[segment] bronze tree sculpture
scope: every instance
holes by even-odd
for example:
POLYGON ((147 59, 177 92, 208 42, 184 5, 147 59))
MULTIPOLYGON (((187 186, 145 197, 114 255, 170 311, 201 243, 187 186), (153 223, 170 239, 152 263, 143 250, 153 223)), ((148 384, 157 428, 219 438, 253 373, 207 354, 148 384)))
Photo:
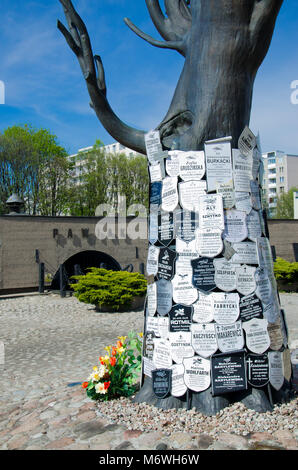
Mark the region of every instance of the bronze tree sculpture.
MULTIPOLYGON (((141 31, 130 20, 125 19, 126 24, 139 36, 154 46, 161 48, 174 49, 185 57, 185 63, 169 109, 164 119, 156 128, 160 133, 162 145, 165 150, 171 149, 174 145, 183 151, 203 149, 205 141, 232 135, 232 146, 236 147, 240 135, 245 127, 249 125, 254 82, 257 72, 265 57, 270 45, 277 16, 284 0, 164 0, 166 15, 162 11, 158 0, 145 0, 154 25, 165 41, 156 40, 141 31)), ((90 39, 85 25, 70 0, 59 0, 63 6, 68 25, 68 29, 59 21, 58 26, 70 47, 77 57, 83 73, 91 100, 91 105, 101 123, 115 140, 141 153, 146 154, 145 139, 145 132, 130 128, 118 118, 110 107, 107 97, 104 68, 100 57, 93 54, 90 39)), ((246 405, 259 411, 266 411, 272 408, 263 390, 252 389, 232 396, 212 396, 210 390, 192 394, 191 405, 207 414, 213 414, 234 401, 243 401, 246 405)), ((146 380, 136 400, 155 404, 164 408, 187 406, 188 397, 158 399, 153 395, 151 380, 146 380)), ((284 399, 287 395, 287 391, 283 390, 273 396, 273 401, 284 399)))

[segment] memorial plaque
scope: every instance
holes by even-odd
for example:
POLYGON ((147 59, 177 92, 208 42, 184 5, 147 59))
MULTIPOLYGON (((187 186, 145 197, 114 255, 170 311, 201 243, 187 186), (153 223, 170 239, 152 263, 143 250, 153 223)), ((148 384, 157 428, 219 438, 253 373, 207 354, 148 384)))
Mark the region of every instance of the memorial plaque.
POLYGON ((235 191, 244 192, 250 192, 250 183, 252 167, 252 156, 243 155, 238 149, 233 149, 232 153, 233 155, 233 167, 234 185, 235 191))
POLYGON ((217 343, 219 348, 221 352, 225 353, 229 353, 229 352, 242 350, 245 344, 243 332, 241 324, 241 320, 229 325, 224 325, 216 324, 215 327, 217 343))
POLYGON ((215 273, 215 268, 212 259, 204 257, 198 259, 190 261, 193 269, 193 273, 192 282, 194 287, 202 292, 207 293, 215 289, 216 288, 215 279, 214 281, 215 273))
POLYGON ((160 135, 159 131, 152 130, 146 134, 145 135, 145 143, 147 156, 150 163, 154 164, 156 157, 156 155, 162 153, 163 149, 162 150, 162 145, 160 139, 160 135))
POLYGON ((169 393, 170 393, 171 387, 171 380, 172 370, 167 368, 163 369, 164 368, 157 368, 159 369, 152 370, 152 381, 153 391, 156 397, 160 399, 166 398, 169 393))
POLYGON ((251 266, 243 265, 241 266, 236 268, 236 288, 239 293, 245 296, 249 295, 255 292, 256 288, 256 284, 255 277, 256 268, 251 266))
POLYGON ((147 261, 147 265, 146 270, 148 275, 156 275, 158 271, 158 262, 160 250, 159 248, 153 245, 150 245, 148 251, 147 261))
POLYGON ((200 291, 199 298, 193 305, 193 311, 194 309, 193 317, 193 321, 197 322, 198 323, 209 323, 213 321, 214 317, 214 303, 212 294, 207 295, 201 292, 200 291))
POLYGON ((173 299, 175 303, 180 304, 187 305, 191 305, 197 300, 198 296, 197 288, 196 290, 192 284, 192 279, 190 274, 184 274, 180 273, 175 275, 172 281, 173 289, 173 299))
POLYGON ((150 179, 151 183, 161 181, 165 176, 164 161, 160 162, 158 162, 153 165, 150 165, 149 167, 150 179))
POLYGON ((184 359, 194 356, 194 350, 192 346, 191 337, 191 332, 179 331, 181 332, 169 332, 169 341, 171 349, 171 355, 174 362, 178 364, 182 364, 184 359))
POLYGON ((234 187, 233 180, 230 181, 226 183, 217 183, 216 188, 216 190, 217 194, 221 195, 223 199, 223 208, 226 209, 230 209, 234 207, 235 205, 235 200, 234 187))
POLYGON ((236 252, 233 248, 231 243, 224 239, 223 241, 224 247, 222 254, 224 258, 228 261, 230 261, 231 260, 233 256, 236 252))
POLYGON ((278 320, 274 323, 268 323, 268 328, 267 326, 269 336, 270 338, 270 349, 273 350, 277 351, 282 348, 283 344, 283 338, 280 319, 279 317, 278 320))
POLYGON ((152 360, 149 359, 143 356, 143 370, 142 368, 144 375, 145 375, 151 378, 152 378, 152 370, 155 370, 155 366, 152 360))
POLYGON ((230 291, 236 290, 236 271, 237 265, 231 263, 224 258, 220 258, 218 259, 214 259, 213 261, 215 269, 215 278, 214 276, 216 286, 223 291, 228 292, 232 292, 230 291))
POLYGON ((147 331, 145 335, 145 346, 144 350, 145 354, 146 357, 151 360, 153 359, 154 347, 154 343, 155 333, 152 331, 147 331))
POLYGON ((169 151, 169 156, 166 160, 166 171, 169 176, 174 177, 178 177, 179 173, 179 152, 177 151, 169 151))
POLYGON ((184 377, 184 381, 187 387, 191 390, 197 392, 203 391, 209 388, 211 379, 210 378, 210 360, 198 356, 193 357, 184 359, 183 363, 185 370, 184 377))
POLYGON ((181 275, 179 276, 183 279, 185 276, 186 275, 192 277, 192 271, 191 260, 178 256, 178 258, 176 261, 175 265, 175 269, 176 275, 181 275))
POLYGON ((175 397, 179 397, 183 396, 187 392, 187 388, 184 382, 184 368, 183 364, 175 364, 171 367, 172 373, 172 382, 171 395, 175 397))
POLYGON ((157 288, 156 283, 151 283, 153 284, 148 284, 147 289, 147 307, 148 315, 150 316, 154 316, 156 312, 157 306, 157 288))
POLYGON ((242 326, 245 331, 246 337, 246 345, 249 350, 254 353, 261 354, 267 351, 270 346, 270 339, 267 328, 268 323, 266 319, 261 319, 255 318, 251 320, 246 322, 242 326))
POLYGON ((154 333, 155 337, 159 337, 159 317, 148 317, 146 320, 146 331, 153 333, 154 333))
POLYGON ((192 345, 196 353, 201 356, 205 358, 209 357, 216 352, 218 348, 215 330, 215 324, 213 323, 201 324, 203 323, 195 323, 197 324, 192 324, 191 328, 192 340, 192 345))
POLYGON ((206 165, 207 175, 207 180, 208 192, 215 191, 218 183, 227 183, 233 179, 232 164, 232 158, 231 141, 227 139, 215 141, 206 142, 205 145, 206 165))
POLYGON ((180 201, 181 207, 186 210, 195 212, 199 212, 199 196, 206 194, 207 188, 205 180, 199 181, 188 181, 182 182, 178 184, 180 201))
POLYGON ((268 351, 269 367, 269 380, 274 389, 279 390, 280 390, 284 382, 283 367, 282 354, 283 353, 274 351, 270 351, 269 353, 268 351))
POLYGON ((171 281, 167 281, 164 279, 162 279, 156 282, 157 290, 157 311, 160 315, 164 315, 168 314, 172 307, 173 289, 171 281))
POLYGON ((169 319, 166 315, 165 317, 158 317, 158 336, 162 338, 163 339, 168 339, 169 333, 169 319))
POLYGON ((259 151, 257 147, 255 147, 252 152, 252 168, 251 179, 253 180, 257 180, 259 171, 260 164, 261 158, 262 160, 262 155, 259 151))
POLYGON ((213 258, 219 255, 223 251, 223 247, 222 232, 220 229, 216 229, 212 228, 213 229, 197 230, 196 233, 196 248, 200 256, 205 257, 213 258))
POLYGON ((272 255, 271 247, 268 238, 264 237, 259 237, 261 238, 257 238, 256 244, 257 248, 258 262, 260 268, 266 268, 268 272, 269 278, 271 274, 274 278, 274 265, 272 255))
POLYGON ((162 183, 161 206, 162 210, 169 212, 173 212, 176 208, 178 204, 178 191, 177 184, 178 180, 177 177, 165 177, 162 183))
MULTIPOLYGON (((158 239, 158 213, 157 211, 152 209, 152 206, 150 209, 149 223, 149 227, 148 238, 151 245, 152 243, 152 245, 156 243, 158 239)), ((154 206, 157 207, 159 206, 154 206)))
POLYGON ((246 222, 246 216, 247 218, 246 212, 232 209, 225 211, 224 219, 225 223, 225 228, 223 234, 223 238, 228 241, 234 243, 241 242, 247 238, 248 234, 248 230, 246 222))
POLYGON ((239 308, 239 295, 236 293, 229 293, 215 292, 212 294, 214 302, 214 320, 219 324, 224 325, 228 325, 235 322, 238 319, 240 311, 239 308))
POLYGON ((204 151, 187 151, 185 152, 181 151, 179 157, 179 175, 183 181, 197 180, 201 180, 205 173, 205 156, 204 151))
POLYGON ((199 257, 199 253, 197 251, 196 240, 193 240, 189 242, 186 242, 180 239, 181 238, 176 238, 176 252, 177 252, 179 256, 179 260, 183 260, 191 262, 190 261, 190 260, 195 259, 199 257))
POLYGON ((174 217, 173 212, 169 212, 161 211, 158 215, 158 239, 159 241, 162 245, 166 246, 170 245, 173 240, 174 236, 174 217))
POLYGON ((210 194, 206 195, 199 196, 199 226, 200 230, 213 229, 219 229, 224 230, 224 224, 223 205, 222 196, 218 194, 210 194))
POLYGON ((257 141, 256 137, 249 128, 247 125, 241 134, 238 141, 238 146, 241 152, 245 155, 250 155, 253 150, 256 146, 257 145, 257 141))
POLYGON ((251 180, 250 183, 251 201, 252 207, 256 210, 261 210, 262 208, 260 192, 259 183, 256 181, 251 180))
POLYGON ((236 253, 232 256, 231 261, 232 263, 241 264, 257 265, 258 263, 256 245, 254 242, 242 242, 238 243, 234 243, 232 246, 236 253))
POLYGON ((254 294, 251 295, 242 297, 241 296, 239 305, 240 309, 240 317, 243 323, 244 322, 248 321, 254 318, 263 318, 263 306, 261 300, 254 294))
POLYGON ((192 306, 187 306, 179 304, 174 305, 169 313, 169 317, 170 321, 169 326, 169 331, 171 332, 184 331, 189 332, 192 321, 193 310, 192 306))
POLYGON ((195 232, 198 227, 198 218, 197 213, 184 210, 180 211, 176 211, 174 216, 175 232, 178 238, 185 242, 189 242, 195 239, 195 232))
POLYGON ((176 252, 173 251, 167 248, 160 248, 160 250, 158 260, 158 272, 157 274, 159 279, 171 280, 174 276, 174 271, 176 258, 177 256, 176 252))
POLYGON ((163 186, 162 182, 153 182, 155 183, 150 183, 150 205, 155 205, 159 206, 161 204, 162 192, 162 186, 163 186))
POLYGON ((170 342, 161 338, 154 338, 154 344, 153 361, 157 369, 160 368, 170 368, 172 364, 171 350, 170 346, 170 342))
POLYGON ((245 360, 245 356, 244 352, 236 352, 229 354, 220 354, 211 356, 212 380, 212 393, 214 396, 232 392, 236 392, 247 389, 247 382, 245 360))
POLYGON ((248 233, 248 238, 253 241, 256 242, 258 238, 262 236, 262 231, 259 212, 253 209, 247 216, 246 220, 248 233))
POLYGON ((282 353, 283 371, 284 378, 289 382, 291 378, 292 374, 291 358, 291 354, 289 349, 285 349, 282 353))
POLYGON ((267 354, 259 355, 251 354, 247 354, 246 357, 247 371, 247 375, 248 383, 252 386, 257 388, 266 386, 269 382, 269 363, 267 354))
POLYGON ((267 269, 259 268, 257 268, 256 271, 255 275, 256 285, 257 286, 256 290, 256 294, 261 300, 265 306, 271 304, 273 299, 272 296, 272 288, 267 269))
POLYGON ((235 192, 235 206, 238 210, 246 212, 248 215, 252 209, 251 195, 247 192, 235 192))

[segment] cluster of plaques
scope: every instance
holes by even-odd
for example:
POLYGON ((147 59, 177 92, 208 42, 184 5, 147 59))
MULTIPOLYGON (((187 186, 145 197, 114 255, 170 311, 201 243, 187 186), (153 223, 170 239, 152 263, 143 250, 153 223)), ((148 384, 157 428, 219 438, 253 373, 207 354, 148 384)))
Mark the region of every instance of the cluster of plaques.
POLYGON ((213 395, 219 395, 252 387, 264 387, 269 384, 277 390, 281 388, 285 379, 289 381, 292 374, 284 312, 280 308, 266 221, 262 210, 260 194, 260 182, 262 178, 262 158, 258 139, 247 126, 239 138, 238 149, 232 149, 230 137, 205 142, 204 151, 163 151, 158 131, 151 131, 145 136, 149 164, 150 186, 149 246, 146 273, 155 278, 148 286, 143 361, 143 374, 151 377, 155 395, 161 398, 171 395, 181 397, 188 391, 201 392, 211 387, 213 395))

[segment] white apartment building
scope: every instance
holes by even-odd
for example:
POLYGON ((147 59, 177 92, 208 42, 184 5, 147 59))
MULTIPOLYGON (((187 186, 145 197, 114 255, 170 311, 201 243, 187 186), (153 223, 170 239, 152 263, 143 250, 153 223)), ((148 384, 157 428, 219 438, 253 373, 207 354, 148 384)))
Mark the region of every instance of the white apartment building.
POLYGON ((273 216, 276 208, 278 196, 284 192, 288 192, 293 187, 298 185, 298 155, 287 154, 282 151, 277 150, 263 154, 264 172, 262 184, 263 200, 267 206, 268 210, 268 217, 273 216))

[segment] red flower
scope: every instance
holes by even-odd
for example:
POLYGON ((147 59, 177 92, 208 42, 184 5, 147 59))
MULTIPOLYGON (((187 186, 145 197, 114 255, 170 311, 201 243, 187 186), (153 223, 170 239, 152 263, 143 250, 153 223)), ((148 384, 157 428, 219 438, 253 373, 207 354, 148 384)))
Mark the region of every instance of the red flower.
POLYGON ((112 356, 115 356, 117 352, 116 347, 113 347, 112 350, 112 356))
POLYGON ((114 357, 110 357, 110 363, 112 367, 115 366, 116 362, 116 358, 114 357))
POLYGON ((117 348, 119 348, 123 347, 123 343, 121 341, 117 341, 117 348))
POLYGON ((104 359, 101 355, 99 358, 100 363, 103 365, 105 365, 104 359))
POLYGON ((109 380, 108 382, 104 382, 104 390, 107 390, 110 386, 111 382, 109 380))
POLYGON ((82 388, 86 389, 88 385, 88 382, 83 382, 82 384, 82 388))

